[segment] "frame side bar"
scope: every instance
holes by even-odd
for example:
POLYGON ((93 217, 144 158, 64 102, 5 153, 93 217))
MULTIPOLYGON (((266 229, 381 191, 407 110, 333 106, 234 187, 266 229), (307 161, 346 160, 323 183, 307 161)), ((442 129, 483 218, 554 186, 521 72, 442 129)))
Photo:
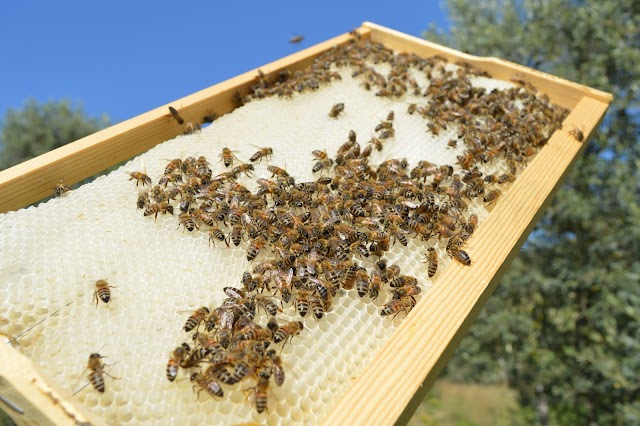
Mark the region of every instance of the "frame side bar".
POLYGON ((529 82, 549 96, 552 101, 566 108, 573 109, 583 97, 587 96, 608 104, 614 99, 611 94, 536 70, 505 60, 493 57, 480 57, 460 52, 417 37, 412 36, 369 22, 364 22, 362 26, 371 30, 371 39, 399 51, 409 51, 424 55, 433 55, 438 54, 452 61, 463 61, 471 64, 478 69, 489 72, 492 77, 508 81, 512 77, 521 78, 529 82))
POLYGON ((531 230, 574 163, 587 142, 579 143, 569 134, 570 124, 585 122, 584 135, 591 135, 606 112, 608 104, 585 96, 565 121, 565 130, 556 131, 549 141, 499 201, 489 216, 469 241, 465 248, 474 263, 469 267, 454 262, 446 268, 430 290, 401 324, 364 372, 340 399, 332 411, 323 421, 323 425, 346 424, 355 425, 378 424, 390 425, 407 418, 427 392, 482 308, 531 230))

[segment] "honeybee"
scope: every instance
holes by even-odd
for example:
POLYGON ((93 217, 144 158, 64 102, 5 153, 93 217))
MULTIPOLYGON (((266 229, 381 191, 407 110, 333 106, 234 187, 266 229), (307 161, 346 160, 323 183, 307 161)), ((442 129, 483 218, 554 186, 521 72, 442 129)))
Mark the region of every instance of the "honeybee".
POLYGON ((59 197, 63 195, 65 193, 70 191, 72 189, 67 185, 62 183, 64 179, 60 179, 59 183, 58 184, 54 186, 54 197, 59 197))
POLYGON ((115 379, 115 378, 107 373, 104 369, 105 364, 100 360, 104 357, 97 353, 92 353, 89 358, 87 367, 90 371, 88 378, 90 382, 97 391, 101 393, 105 393, 105 386, 103 374, 105 374, 115 379))
POLYGON ((144 211, 144 216, 154 215, 154 220, 157 219, 158 214, 160 213, 164 214, 168 213, 173 214, 173 206, 167 202, 163 202, 158 203, 154 203, 147 206, 144 211))
POLYGON ((323 301, 319 298, 317 296, 311 295, 309 298, 309 305, 314 315, 318 320, 322 318, 324 316, 325 312, 325 305, 323 301))
POLYGON ((345 290, 349 290, 354 288, 356 282, 357 274, 357 273, 360 269, 360 267, 356 265, 353 265, 348 268, 346 273, 344 282, 343 282, 342 286, 345 290))
POLYGON ((169 110, 172 117, 174 119, 178 122, 179 125, 183 125, 184 124, 184 120, 180 115, 176 109, 171 106, 168 106, 169 110))
POLYGON ((268 399, 269 377, 264 377, 260 376, 257 383, 255 387, 250 388, 244 391, 251 393, 250 398, 258 413, 262 413, 266 410, 268 413, 268 399))
POLYGON ((242 164, 233 168, 232 171, 234 178, 238 178, 243 172, 246 176, 250 177, 254 174, 251 173, 254 171, 254 166, 251 164, 242 164))
POLYGON ((296 295, 295 303, 296 309, 301 317, 305 317, 309 309, 309 305, 310 305, 308 293, 304 291, 299 291, 296 295))
POLYGON ((173 382, 175 379, 179 370, 180 366, 185 358, 187 357, 190 350, 189 344, 184 343, 180 346, 176 347, 172 353, 167 365, 166 372, 167 377, 169 381, 173 382))
POLYGON ((417 294, 421 293, 421 288, 417 284, 414 284, 392 290, 393 298, 395 300, 408 297, 417 295, 417 294))
POLYGON ((407 314, 412 310, 416 303, 416 302, 412 295, 408 297, 394 300, 393 300, 383 306, 380 314, 383 316, 394 315, 394 319, 399 313, 404 312, 407 314))
POLYGON ((195 328, 209 315, 210 311, 208 307, 204 306, 194 311, 190 317, 187 320, 183 328, 187 332, 189 332, 195 328))
POLYGON ((136 185, 137 187, 140 182, 143 186, 146 184, 150 186, 152 185, 152 182, 151 178, 144 173, 140 172, 132 172, 128 174, 130 175, 129 181, 130 180, 136 180, 136 185))
POLYGON ((191 232, 195 229, 199 229, 196 222, 190 212, 184 212, 179 215, 179 223, 178 227, 181 225, 190 232, 191 232))
POLYGON ((304 328, 304 324, 299 321, 294 321, 286 324, 282 326, 275 332, 273 336, 273 340, 275 343, 286 342, 291 339, 296 335, 300 333, 304 328))
POLYGON ((259 236, 253 240, 247 249, 247 260, 252 261, 256 258, 260 251, 267 243, 266 239, 262 236, 259 236))
POLYGON ((136 204, 137 205, 137 209, 144 209, 149 203, 149 195, 148 191, 142 191, 140 192, 139 192, 136 204))
POLYGON ((407 112, 408 114, 413 115, 417 108, 417 104, 413 103, 411 103, 408 105, 407 112))
POLYGON ((333 164, 333 160, 332 160, 328 158, 319 161, 313 166, 312 171, 314 173, 318 172, 326 168, 330 168, 333 164))
POLYGON ((304 40, 304 36, 300 35, 295 35, 297 36, 294 36, 289 39, 289 43, 294 44, 300 43, 300 42, 304 40))
POLYGON ((282 386, 285 380, 285 372, 282 365, 282 360, 277 354, 276 350, 272 349, 266 352, 266 357, 271 359, 271 372, 274 378, 275 382, 277 386, 282 386))
POLYGON ((327 154, 326 150, 314 150, 313 149, 312 154, 317 160, 324 160, 328 158, 328 154, 327 154))
POLYGON ((215 226, 211 226, 208 231, 209 237, 209 243, 214 242, 214 246, 215 245, 215 241, 216 239, 220 241, 225 241, 227 246, 229 246, 227 241, 226 243, 226 237, 222 230, 219 227, 215 226))
POLYGON ((345 105, 341 102, 342 103, 338 103, 333 106, 329 114, 329 117, 333 118, 337 118, 344 110, 345 105))
POLYGON ((433 247, 430 247, 427 252, 428 274, 430 278, 434 276, 435 275, 437 271, 439 258, 437 253, 433 247))
POLYGON ((256 296, 255 298, 256 304, 264 309, 269 315, 274 316, 280 311, 281 311, 271 298, 263 296, 256 296))
POLYGON ((244 340, 263 341, 271 339, 274 335, 271 330, 267 328, 263 328, 254 323, 251 324, 253 325, 245 327, 237 332, 233 339, 238 340, 244 340))
POLYGON ((494 203, 498 199, 502 192, 498 189, 494 189, 496 190, 492 190, 485 194, 484 198, 483 199, 484 202, 490 204, 494 203))
POLYGON ((447 248, 448 253, 453 259, 462 264, 466 266, 471 266, 471 261, 470 257, 465 251, 460 249, 455 245, 450 245, 452 246, 447 248))
POLYGON ((225 147, 225 149, 224 147, 220 156, 226 168, 232 165, 235 156, 229 148, 225 147))
MULTIPOLYGON (((391 280, 389 285, 393 288, 395 288, 402 287, 410 285, 417 284, 417 279, 413 277, 405 275, 399 275, 391 280)), ((389 267, 387 271, 390 269, 389 267)))
POLYGON ((359 296, 362 297, 366 296, 369 293, 370 287, 369 277, 365 269, 361 269, 357 271, 355 285, 359 296))
POLYGON ((201 389, 198 392, 198 396, 200 391, 204 390, 212 396, 221 398, 224 396, 224 392, 221 386, 216 380, 212 378, 210 374, 204 374, 197 372, 192 374, 190 379, 193 383, 194 380, 201 389))
POLYGON ((569 131, 569 134, 573 136, 578 142, 583 142, 585 139, 584 134, 582 130, 576 127, 573 128, 573 129, 569 131))
POLYGON ((515 181, 516 178, 515 175, 514 175, 510 173, 505 173, 499 176, 498 177, 497 182, 498 184, 502 184, 515 181))
POLYGON ((102 279, 98 279, 95 284, 94 297, 96 304, 96 309, 98 305, 98 299, 102 300, 105 303, 109 303, 111 296, 110 288, 116 288, 109 285, 107 281, 102 279))
POLYGON ((243 230, 243 226, 240 224, 235 224, 232 228, 231 232, 228 234, 226 242, 227 246, 229 245, 228 242, 229 240, 232 241, 235 246, 239 246, 241 242, 242 238, 243 230))
POLYGON ((264 147, 266 148, 262 148, 250 157, 250 161, 253 162, 259 161, 263 158, 271 157, 273 153, 273 149, 268 147, 264 147))

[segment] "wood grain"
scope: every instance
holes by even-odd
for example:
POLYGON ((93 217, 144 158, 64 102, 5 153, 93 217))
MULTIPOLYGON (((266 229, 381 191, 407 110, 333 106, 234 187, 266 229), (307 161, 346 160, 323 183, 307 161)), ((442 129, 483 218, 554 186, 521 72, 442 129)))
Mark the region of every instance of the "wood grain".
MULTIPOLYGON (((345 424, 353 425, 392 424, 397 422, 405 411, 412 412, 431 386, 493 291, 535 224, 586 143, 579 143, 564 129, 554 133, 549 142, 505 193, 468 243, 467 251, 473 262, 471 268, 452 262, 399 327, 372 362, 322 422, 326 425, 345 424)), ((585 135, 592 133, 605 113, 608 104, 585 96, 565 121, 566 130, 574 123, 590 123, 584 127, 585 135)))

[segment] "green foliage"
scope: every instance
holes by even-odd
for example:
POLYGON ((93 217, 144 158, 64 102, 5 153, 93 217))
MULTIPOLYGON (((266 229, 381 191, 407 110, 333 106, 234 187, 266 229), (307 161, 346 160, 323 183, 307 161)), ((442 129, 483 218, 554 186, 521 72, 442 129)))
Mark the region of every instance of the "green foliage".
POLYGON ((635 0, 611 0, 483 1, 449 0, 447 4, 452 24, 450 33, 430 29, 425 37, 477 55, 501 57, 613 93, 615 100, 598 132, 535 230, 494 295, 449 364, 448 374, 459 379, 493 381, 506 374, 509 384, 519 392, 521 404, 534 412, 542 424, 546 422, 545 406, 549 407, 548 420, 555 424, 640 424, 640 188, 640 3, 635 0))
POLYGON ((50 101, 41 105, 35 99, 29 99, 21 110, 9 109, 2 121, 2 128, 0 132, 0 170, 10 167, 93 133, 109 125, 109 120, 105 115, 99 119, 87 117, 81 107, 73 107, 69 101, 50 101))

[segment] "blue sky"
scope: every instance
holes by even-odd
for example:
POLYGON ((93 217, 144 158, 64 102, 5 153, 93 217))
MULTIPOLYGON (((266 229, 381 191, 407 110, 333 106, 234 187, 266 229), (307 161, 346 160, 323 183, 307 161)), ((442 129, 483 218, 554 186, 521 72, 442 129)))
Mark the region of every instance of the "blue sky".
POLYGON ((296 1, 255 2, 173 1, 117 1, 91 2, 86 0, 53 2, 5 2, 0 11, 0 38, 3 42, 0 72, 0 118, 8 108, 20 108, 27 98, 33 97, 40 101, 66 99, 81 103, 88 115, 108 114, 113 123, 124 120, 355 28, 365 21, 371 21, 418 37, 432 22, 441 27, 447 27, 446 12, 439 1, 417 1, 395 2, 391 0, 359 2, 334 1, 310 2, 296 1), (289 38, 298 34, 305 36, 303 43, 293 45, 288 43, 289 38))

